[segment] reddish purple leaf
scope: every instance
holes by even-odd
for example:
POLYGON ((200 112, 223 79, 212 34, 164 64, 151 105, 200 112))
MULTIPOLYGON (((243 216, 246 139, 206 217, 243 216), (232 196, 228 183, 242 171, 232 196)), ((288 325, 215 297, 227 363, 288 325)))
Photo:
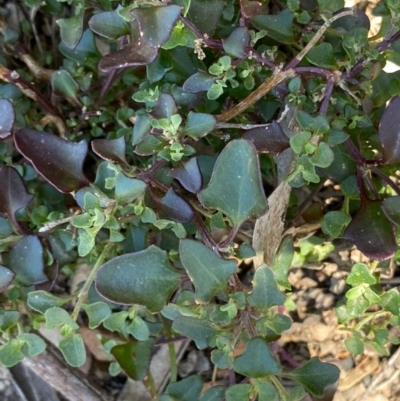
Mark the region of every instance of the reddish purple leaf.
POLYGON ((175 193, 171 187, 165 196, 161 199, 160 206, 158 211, 159 217, 172 220, 181 223, 185 223, 191 221, 194 216, 194 213, 191 207, 184 199, 177 195, 175 193))
POLYGON ((397 244, 392 224, 388 219, 382 210, 382 201, 374 200, 364 200, 359 209, 346 229, 344 234, 344 238, 352 241, 363 254, 372 259, 379 260, 385 260, 391 258, 397 250, 397 244))
POLYGON ((386 108, 382 116, 379 127, 379 136, 383 151, 383 162, 387 164, 392 164, 400 162, 400 112, 399 114, 400 106, 400 96, 395 96, 390 102, 386 108))
POLYGON ((259 13, 262 3, 257 1, 244 0, 240 0, 241 13, 243 17, 247 18, 251 18, 255 16, 259 13))
POLYGON ((18 172, 12 167, 6 166, 0 169, 0 213, 6 215, 9 217, 16 227, 21 228, 15 217, 15 213, 20 209, 27 206, 32 201, 34 197, 31 193, 28 192, 24 181, 18 172))
POLYGON ((115 139, 94 139, 91 144, 93 152, 103 159, 108 161, 112 161, 129 166, 128 162, 127 162, 125 157, 126 145, 124 136, 119 137, 121 138, 115 139))
POLYGON ((178 180, 183 187, 188 191, 193 193, 197 193, 201 190, 202 186, 202 177, 196 157, 192 158, 182 166, 172 169, 167 175, 178 180))
POLYGON ((83 164, 87 154, 88 146, 84 140, 78 143, 73 143, 48 133, 27 129, 21 129, 14 134, 15 145, 20 153, 33 164, 34 168, 50 183, 57 188, 60 192, 67 193, 89 185, 88 181, 83 173, 83 164))
POLYGON ((255 128, 249 130, 244 133, 242 137, 253 142, 257 150, 257 151, 271 153, 275 155, 280 153, 284 150, 290 147, 289 138, 285 134, 281 127, 277 122, 273 121, 273 122, 265 127, 255 128))
POLYGON ((4 139, 11 135, 11 131, 14 125, 15 117, 15 113, 13 105, 9 100, 5 99, 0 99, 0 139, 4 139))

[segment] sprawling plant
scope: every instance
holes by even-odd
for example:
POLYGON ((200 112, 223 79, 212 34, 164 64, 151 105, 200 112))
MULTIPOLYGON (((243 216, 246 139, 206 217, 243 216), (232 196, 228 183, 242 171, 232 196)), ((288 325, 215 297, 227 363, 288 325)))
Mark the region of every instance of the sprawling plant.
POLYGON ((123 371, 132 379, 144 381, 155 400, 299 400, 308 392, 319 398, 338 377, 338 368, 314 358, 294 370, 281 366, 274 341, 292 324, 285 311, 291 289, 287 276, 295 251, 293 236, 309 223, 322 228, 297 259, 313 258, 313 246, 342 237, 352 242, 372 263, 354 265, 346 281, 351 287, 337 311, 340 323, 353 322, 345 328, 353 333, 345 342, 351 352, 360 354, 369 342, 383 355, 397 338, 389 337, 389 325, 400 326, 399 291, 386 291, 379 285, 379 261, 397 260, 400 192, 396 176, 400 161, 400 75, 383 71, 387 60, 400 62, 400 2, 384 0, 373 11, 383 19, 378 34, 369 39, 369 19, 361 10, 344 8, 343 0, 275 0, 270 3, 246 0, 96 1, 26 0, 21 9, 36 17, 36 24, 23 19, 19 27, 1 19, 0 88, 0 250, 1 331, 0 362, 8 367, 44 351, 46 345, 36 330, 44 323, 49 330, 59 328, 62 338, 58 346, 68 363, 76 368, 85 362, 85 347, 78 329, 83 324, 94 330, 101 326, 102 343, 115 360, 109 365, 112 375, 123 371), (229 387, 214 386, 202 394, 203 381, 196 375, 177 382, 174 339, 191 338, 199 349, 209 348, 214 366, 233 371, 229 387), (302 207, 290 191, 307 186, 315 194, 328 179, 339 185, 343 201, 334 208, 302 207), (164 341, 170 344, 171 380, 163 395, 157 395, 148 370, 153 346, 164 341), (86 281, 73 292, 67 284, 82 263, 92 267, 86 281), (242 260, 253 258, 252 281, 244 281, 242 260), (280 382, 282 376, 298 383, 289 394, 280 382), (52 26, 54 15, 58 16, 57 35, 52 26), (235 350, 244 343, 244 352, 236 357, 235 350), (264 188, 274 188, 267 200, 264 188))

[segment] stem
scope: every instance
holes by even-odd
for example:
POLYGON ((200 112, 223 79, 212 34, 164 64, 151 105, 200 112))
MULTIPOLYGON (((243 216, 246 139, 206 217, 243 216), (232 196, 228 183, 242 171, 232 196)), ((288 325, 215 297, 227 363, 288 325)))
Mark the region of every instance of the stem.
POLYGON ((87 279, 78 296, 77 302, 71 315, 71 318, 75 321, 77 320, 80 310, 84 302, 86 301, 89 290, 94 280, 98 270, 102 265, 112 245, 110 242, 104 248, 92 269, 87 279))
POLYGON ((351 10, 347 10, 340 13, 334 16, 324 23, 314 36, 297 56, 293 58, 291 62, 290 62, 285 66, 284 71, 291 69, 297 66, 300 62, 305 56, 315 45, 318 41, 324 34, 325 32, 332 23, 333 22, 338 19, 348 15, 355 15, 356 8, 354 6, 351 10))
POLYGON ((257 337, 258 334, 257 333, 251 322, 249 314, 247 311, 243 311, 241 314, 241 315, 243 318, 243 323, 245 326, 249 336, 251 338, 257 337))
POLYGON ((174 343, 169 343, 168 346, 169 355, 170 363, 170 383, 176 382, 178 373, 176 358, 176 353, 174 343))
POLYGON ((238 229, 238 227, 233 227, 229 233, 227 238, 223 241, 218 244, 218 247, 219 249, 227 247, 233 240, 235 237, 237 233, 238 229))
POLYGON ((283 386, 275 376, 270 376, 270 379, 273 384, 274 384, 278 391, 281 401, 287 401, 289 400, 289 396, 283 386))
POLYGON ((200 213, 195 213, 194 219, 193 220, 202 238, 204 243, 207 247, 211 249, 218 255, 219 255, 217 243, 212 238, 199 214, 200 213))
POLYGON ((189 29, 199 38, 201 38, 208 47, 220 50, 224 49, 223 48, 221 41, 210 39, 204 35, 202 33, 195 25, 186 18, 182 16, 178 17, 184 25, 189 29))
POLYGON ((304 74, 308 73, 316 75, 319 75, 328 78, 330 78, 333 74, 331 70, 325 68, 310 66, 299 66, 301 67, 297 67, 293 68, 297 75, 298 74, 304 74))
POLYGON ((157 391, 154 379, 150 371, 147 375, 146 377, 143 381, 144 384, 149 391, 151 396, 154 400, 155 397, 157 397, 157 391))
POLYGON ((330 79, 327 82, 325 89, 324 97, 321 103, 320 108, 320 115, 324 116, 326 115, 330 99, 331 99, 332 94, 334 86, 334 80, 330 79))
POLYGON ((251 55, 253 59, 257 60, 260 64, 265 65, 272 70, 276 69, 277 67, 277 65, 272 61, 267 59, 254 50, 252 48, 251 50, 251 55))
POLYGON ((381 316, 388 314, 390 312, 384 311, 379 311, 371 313, 363 319, 358 323, 356 325, 354 328, 354 331, 360 331, 363 326, 373 319, 378 317, 381 316))
POLYGON ((146 181, 154 174, 166 164, 166 160, 164 159, 162 159, 156 163, 150 168, 141 174, 139 175, 138 179, 145 181, 146 181))

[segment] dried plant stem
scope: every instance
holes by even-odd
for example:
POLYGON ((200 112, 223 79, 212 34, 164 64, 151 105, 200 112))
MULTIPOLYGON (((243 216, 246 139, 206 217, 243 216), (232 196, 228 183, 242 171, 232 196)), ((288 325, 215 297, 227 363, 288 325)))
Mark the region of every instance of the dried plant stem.
POLYGON ((305 56, 315 45, 325 32, 332 22, 342 17, 349 15, 354 15, 355 9, 353 8, 350 10, 345 11, 334 16, 324 23, 324 24, 317 32, 307 45, 301 50, 297 56, 282 69, 276 69, 271 77, 267 81, 262 84, 246 98, 241 102, 232 108, 221 114, 216 116, 219 122, 226 122, 239 115, 250 107, 274 88, 280 83, 287 79, 295 76, 296 74, 295 68, 305 56))

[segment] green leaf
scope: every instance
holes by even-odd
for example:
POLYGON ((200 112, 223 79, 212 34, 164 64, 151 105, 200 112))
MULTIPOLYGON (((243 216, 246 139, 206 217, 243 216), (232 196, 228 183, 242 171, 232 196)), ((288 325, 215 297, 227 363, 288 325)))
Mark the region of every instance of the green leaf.
POLYGON ((17 340, 21 341, 25 343, 22 349, 25 355, 30 357, 34 357, 37 355, 41 354, 46 348, 46 344, 44 340, 42 338, 35 334, 31 333, 22 333, 18 335, 17 340))
POLYGON ((304 152, 304 149, 305 145, 309 143, 311 137, 311 133, 306 131, 302 131, 304 132, 299 132, 294 134, 290 139, 290 145, 292 149, 296 154, 300 154, 304 152))
POLYGON ((139 23, 141 36, 146 43, 153 47, 157 47, 161 46, 167 42, 180 15, 181 11, 181 7, 174 5, 169 5, 165 6, 159 6, 143 8, 135 8, 131 13, 139 23))
POLYGON ((83 305, 83 308, 88 316, 89 320, 89 328, 94 329, 98 327, 101 323, 111 315, 111 310, 108 304, 104 302, 100 301, 87 305, 83 305))
POLYGON ((104 37, 108 39, 117 39, 122 36, 130 34, 130 30, 129 25, 119 14, 117 9, 115 10, 102 12, 95 14, 90 18, 89 22, 89 26, 91 30, 99 35, 104 37))
POLYGON ((187 122, 185 127, 185 131, 187 135, 195 139, 201 138, 205 136, 209 133, 214 130, 216 123, 216 119, 213 115, 204 113, 198 113, 190 111, 187 118, 187 122))
POLYGON ((167 394, 173 397, 174 400, 181 401, 191 401, 198 400, 200 396, 201 391, 203 387, 203 380, 199 376, 193 375, 178 382, 173 383, 169 384, 165 392, 167 394))
POLYGON ((258 401, 274 401, 278 398, 278 393, 275 387, 269 382, 258 380, 256 380, 256 390, 258 394, 258 401))
POLYGON ((362 340, 360 339, 358 335, 353 335, 352 337, 348 338, 344 341, 344 343, 347 349, 351 354, 356 355, 362 355, 364 352, 364 344, 362 340))
POLYGON ((93 216, 89 213, 82 213, 84 214, 80 214, 73 217, 72 222, 71 222, 74 227, 79 228, 87 228, 92 226, 95 219, 95 216, 93 216))
POLYGON ((210 249, 198 241, 190 240, 180 240, 180 255, 181 261, 195 287, 196 295, 196 301, 203 303, 211 301, 212 297, 220 291, 226 290, 229 277, 234 273, 237 267, 237 263, 232 260, 225 260, 219 257, 210 249))
POLYGON ((272 264, 272 268, 275 279, 277 284, 290 291, 291 290, 291 286, 288 280, 288 272, 291 266, 293 260, 294 254, 293 237, 290 235, 286 235, 283 239, 273 259, 272 264))
POLYGON ((79 325, 73 320, 66 310, 59 307, 54 306, 46 310, 45 314, 46 324, 46 328, 50 330, 62 325, 66 325, 70 327, 74 330, 78 329, 79 325))
POLYGON ((103 321, 103 323, 104 327, 113 332, 116 331, 123 333, 125 332, 126 322, 125 324, 127 317, 128 319, 129 313, 126 311, 122 311, 114 313, 103 321))
POLYGON ((132 321, 126 328, 126 332, 130 334, 135 338, 140 341, 145 341, 149 339, 150 332, 148 327, 142 318, 138 316, 135 316, 135 317, 132 321))
POLYGON ((382 209, 385 214, 389 220, 398 226, 400 226, 400 196, 391 196, 391 197, 384 199, 382 203, 382 209))
POLYGON ((302 401, 306 394, 304 388, 300 386, 296 386, 290 391, 289 396, 289 400, 287 401, 302 401))
POLYGON ((317 65, 315 66, 331 69, 337 68, 336 62, 334 57, 332 45, 329 43, 325 42, 314 47, 310 50, 306 56, 307 60, 312 64, 317 65))
POLYGON ((74 367, 79 367, 83 365, 86 360, 86 352, 83 340, 80 334, 73 333, 59 342, 58 346, 68 364, 74 367))
POLYGON ((78 105, 81 105, 77 97, 78 89, 79 91, 79 86, 75 80, 71 76, 69 72, 65 70, 58 70, 53 73, 52 78, 52 86, 53 90, 57 95, 62 96, 72 101, 78 105))
POLYGON ((195 341, 196 345, 199 349, 204 349, 209 345, 209 341, 217 334, 217 328, 211 323, 207 321, 185 316, 182 316, 174 319, 172 329, 190 338, 195 341))
POLYGON ((52 294, 42 290, 37 291, 33 291, 28 293, 27 299, 27 303, 30 308, 43 314, 50 308, 55 306, 59 307, 66 303, 70 301, 70 298, 63 298, 57 297, 52 294))
POLYGON ((255 148, 249 141, 238 139, 230 142, 221 153, 216 162, 211 180, 207 187, 199 193, 199 198, 201 202, 205 207, 218 209, 228 216, 232 222, 234 226, 239 226, 246 220, 252 216, 258 216, 265 212, 267 208, 267 202, 262 188, 258 157, 255 148))
POLYGON ((224 397, 225 390, 224 386, 214 386, 205 391, 201 396, 199 400, 200 401, 223 401, 224 397))
POLYGON ((248 300, 251 306, 263 309, 265 308, 269 308, 276 305, 281 305, 285 302, 286 296, 281 292, 279 290, 272 271, 269 267, 264 264, 259 267, 256 271, 252 282, 253 284, 253 290, 249 296, 248 295, 248 300))
POLYGON ((324 233, 332 237, 332 238, 336 238, 340 237, 351 220, 351 218, 349 215, 339 211, 332 211, 325 214, 322 222, 321 227, 324 233))
POLYGON ((321 142, 318 146, 310 160, 312 164, 318 167, 325 168, 330 166, 334 159, 334 155, 331 149, 327 143, 321 142))
POLYGON ((117 175, 115 182, 115 198, 119 203, 124 204, 131 203, 145 192, 147 185, 145 182, 138 179, 131 178, 126 176, 122 172, 117 175))
POLYGON ((289 374, 286 375, 303 386, 308 391, 313 395, 317 397, 322 397, 326 388, 330 385, 335 383, 339 378, 339 370, 334 364, 320 362, 317 357, 314 357, 302 366, 296 369, 289 374))
POLYGON ((80 12, 79 14, 69 18, 63 18, 56 21, 60 28, 60 34, 62 42, 69 48, 72 49, 76 47, 80 40, 82 36, 83 30, 83 21, 84 13, 80 12))
POLYGON ((270 375, 278 375, 281 371, 281 367, 277 361, 273 358, 269 347, 265 340, 259 337, 250 339, 243 354, 234 359, 234 370, 242 375, 254 378, 261 378, 270 375))
POLYGON ((24 355, 21 350, 23 344, 20 341, 12 339, 5 344, 0 347, 0 364, 6 367, 12 367, 20 362, 24 359, 24 355))
POLYGON ((269 37, 278 41, 278 42, 285 43, 289 44, 295 42, 295 34, 293 30, 293 22, 294 14, 287 9, 286 9, 276 15, 258 15, 252 18, 251 17, 251 22, 257 29, 265 31, 269 37))
POLYGON ((398 290, 396 288, 392 288, 383 294, 381 296, 380 306, 384 309, 392 313, 393 315, 398 316, 400 315, 400 299, 398 290))
POLYGON ((225 6, 225 2, 222 0, 191 0, 188 15, 189 18, 199 30, 203 33, 212 34, 217 25, 220 20, 221 15, 223 10, 225 6))
POLYGON ((8 287, 13 281, 15 277, 15 273, 11 271, 11 270, 4 266, 0 265, 0 293, 6 290, 8 287))
POLYGON ((307 113, 301 110, 299 110, 296 115, 297 121, 303 130, 312 132, 317 135, 320 135, 328 132, 330 127, 328 122, 325 117, 320 115, 316 117, 312 117, 307 113))
POLYGON ((223 85, 217 82, 216 82, 212 84, 210 88, 207 92, 207 98, 210 100, 215 100, 219 98, 223 93, 223 85))
POLYGON ((148 341, 135 342, 131 342, 113 347, 110 352, 116 359, 121 367, 130 378, 137 381, 142 380, 146 377, 149 368, 151 357, 151 352, 154 342, 153 340, 146 340, 148 341))
POLYGON ((0 317, 0 330, 2 331, 6 331, 14 326, 16 326, 19 321, 21 317, 21 316, 20 312, 16 311, 5 311, 0 317))
POLYGON ((10 270, 14 272, 16 276, 15 279, 23 285, 27 286, 36 284, 43 283, 49 280, 44 271, 43 247, 37 236, 27 235, 20 240, 11 250, 8 254, 3 254, 3 260, 10 270))
POLYGON ((236 384, 231 386, 226 390, 225 395, 226 401, 240 401, 249 400, 250 398, 250 394, 252 389, 252 385, 247 383, 248 384, 236 384))
POLYGON ((249 46, 251 37, 250 36, 249 31, 247 27, 238 27, 233 31, 227 39, 223 40, 223 47, 226 53, 230 55, 238 58, 242 58, 246 57, 247 53, 247 47, 249 46))
POLYGON ((376 280, 366 265, 362 263, 358 263, 354 265, 353 264, 350 275, 346 278, 346 283, 352 286, 354 286, 362 284, 375 284, 376 280))
POLYGON ((169 263, 167 253, 153 245, 143 251, 121 255, 105 263, 99 270, 96 277, 96 289, 102 296, 111 301, 116 303, 130 305, 137 304, 145 306, 152 312, 157 312, 161 310, 177 287, 180 282, 179 274, 174 271, 169 263))
POLYGON ((133 128, 132 141, 132 145, 135 145, 141 142, 150 131, 151 127, 151 118, 149 115, 145 114, 140 114, 138 115, 137 115, 135 124, 133 128))

